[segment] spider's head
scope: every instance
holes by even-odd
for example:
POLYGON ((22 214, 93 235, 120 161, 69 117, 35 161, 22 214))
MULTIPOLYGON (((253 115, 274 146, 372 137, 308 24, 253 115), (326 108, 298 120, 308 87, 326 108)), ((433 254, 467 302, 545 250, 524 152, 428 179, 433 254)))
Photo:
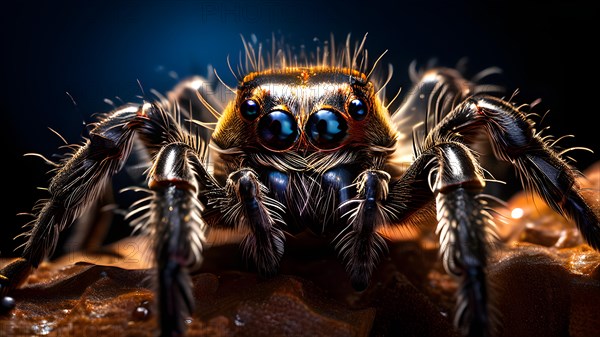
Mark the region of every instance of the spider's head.
POLYGON ((222 149, 240 149, 245 152, 260 151, 269 153, 294 152, 304 155, 316 152, 328 152, 348 148, 391 147, 395 140, 395 134, 389 120, 389 113, 377 97, 374 86, 364 73, 347 68, 318 66, 316 67, 294 67, 250 73, 241 82, 238 88, 236 98, 228 105, 221 118, 213 135, 214 143, 222 149))

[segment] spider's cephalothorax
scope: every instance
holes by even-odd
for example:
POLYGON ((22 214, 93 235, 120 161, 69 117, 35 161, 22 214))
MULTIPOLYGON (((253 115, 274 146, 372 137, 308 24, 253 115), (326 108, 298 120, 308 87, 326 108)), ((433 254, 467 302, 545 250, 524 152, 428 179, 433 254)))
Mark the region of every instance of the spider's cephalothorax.
POLYGON ((159 320, 161 336, 182 335, 185 331, 184 319, 192 312, 194 301, 188 272, 201 262, 205 234, 213 229, 242 229, 245 234, 240 247, 263 276, 275 274, 285 247, 285 234, 307 230, 329 240, 338 252, 355 289, 364 289, 386 245, 381 233, 397 226, 409 226, 427 215, 437 215, 440 252, 446 271, 459 281, 455 323, 464 335, 479 336, 493 334, 493 316, 489 307, 486 265, 490 243, 494 238, 493 221, 482 193, 485 183, 483 170, 472 148, 486 134, 496 158, 513 163, 525 186, 539 193, 554 209, 575 220, 586 241, 595 249, 600 248, 600 227, 598 218, 581 196, 575 180, 576 173, 534 129, 534 124, 516 106, 490 95, 452 69, 435 68, 413 73, 414 86, 397 110, 390 114, 383 98, 383 88, 364 67, 366 60, 360 43, 353 54, 349 46, 339 51, 324 49, 315 62, 300 61, 274 48, 267 65, 250 44, 246 44, 248 71, 241 77, 231 102, 221 102, 201 93, 205 82, 199 77, 183 82, 166 99, 125 106, 107 114, 92 125, 89 139, 55 166, 55 174, 48 189, 50 196, 36 207, 22 258, 1 271, 0 290, 2 296, 25 279, 26 275, 54 250, 58 235, 98 199, 111 176, 123 166, 136 140, 149 155, 148 197, 137 203, 131 212, 132 224, 153 236, 159 320))
POLYGON ((214 146, 219 157, 215 164, 224 181, 229 174, 242 168, 250 169, 247 174, 254 175, 270 191, 269 195, 285 208, 280 215, 284 220, 286 231, 302 230, 307 227, 317 234, 338 234, 346 225, 339 222, 340 214, 344 213, 339 206, 355 197, 356 191, 353 182, 366 170, 383 170, 389 156, 393 154, 396 137, 388 112, 375 95, 374 86, 362 73, 342 68, 313 67, 309 68, 290 68, 278 72, 270 71, 251 74, 245 77, 238 90, 236 99, 226 108, 212 136, 214 146))

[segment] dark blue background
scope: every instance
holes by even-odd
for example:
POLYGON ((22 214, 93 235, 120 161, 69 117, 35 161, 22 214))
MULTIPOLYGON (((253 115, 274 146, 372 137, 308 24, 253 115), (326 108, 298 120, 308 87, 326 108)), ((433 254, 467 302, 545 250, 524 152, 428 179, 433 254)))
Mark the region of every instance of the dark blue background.
MULTIPOLYGON (((116 1, 24 2, 3 8, 0 15, 2 42, 0 67, 3 159, 2 188, 7 198, 2 207, 0 249, 2 256, 10 255, 14 245, 11 240, 27 220, 14 214, 29 211, 35 200, 46 195, 34 186, 47 186, 47 167, 35 158, 22 158, 23 153, 36 152, 51 156, 62 142, 46 128, 54 128, 70 142, 79 142, 83 121, 90 121, 90 114, 110 110, 102 99, 137 101, 141 91, 138 80, 146 92, 153 88, 164 93, 177 82, 168 73, 175 72, 181 78, 193 74, 205 74, 207 64, 212 64, 226 81, 235 86, 226 63, 228 54, 236 61, 241 48, 240 33, 247 37, 254 32, 260 40, 268 39, 272 32, 280 32, 291 43, 310 47, 314 38, 327 39, 332 32, 340 42, 349 33, 358 38, 368 31, 367 47, 373 56, 390 49, 383 62, 396 65, 391 88, 408 85, 407 67, 414 58, 423 64, 433 57, 439 58, 441 64, 454 65, 461 57, 469 57, 469 70, 473 73, 490 66, 498 66, 505 70, 501 80, 510 90, 521 89, 517 101, 527 103, 542 97, 538 112, 551 111, 545 120, 554 134, 577 134, 576 142, 564 143, 589 147, 599 152, 598 129, 593 127, 592 115, 596 113, 597 85, 585 83, 598 77, 590 72, 596 68, 597 55, 591 49, 598 41, 591 28, 597 28, 598 17, 590 5, 574 2, 552 1, 529 5, 514 1, 399 1, 396 6, 376 1, 346 1, 342 2, 314 1, 116 1), (66 92, 73 97, 76 107, 66 92)), ((591 165, 599 156, 575 151, 581 169, 591 165)))

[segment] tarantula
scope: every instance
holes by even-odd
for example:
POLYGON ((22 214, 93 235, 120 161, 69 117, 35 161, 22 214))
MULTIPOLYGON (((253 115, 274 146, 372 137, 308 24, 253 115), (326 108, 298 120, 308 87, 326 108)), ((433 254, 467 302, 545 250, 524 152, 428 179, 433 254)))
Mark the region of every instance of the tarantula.
POLYGON ((485 264, 495 237, 493 219, 484 195, 485 175, 474 149, 482 134, 487 135, 496 158, 513 164, 525 187, 540 194, 552 208, 575 221, 589 246, 600 249, 600 221, 580 194, 575 178, 577 173, 535 129, 534 123, 514 104, 493 96, 454 69, 438 67, 412 72, 414 86, 398 109, 390 113, 384 95, 385 83, 374 78, 375 63, 369 66, 363 40, 354 47, 333 48, 333 43, 316 52, 316 56, 294 55, 273 44, 273 50, 264 58, 255 44, 245 42, 246 64, 241 66, 233 98, 224 106, 217 97, 203 94, 201 78, 184 81, 168 97, 124 106, 102 116, 90 127, 89 138, 56 165, 49 187, 50 198, 38 203, 21 259, 3 271, 2 296, 15 287, 55 249, 59 233, 64 230, 100 197, 112 176, 123 167, 135 143, 140 143, 149 157, 147 197, 136 203, 129 214, 134 225, 152 236, 156 269, 156 299, 161 337, 185 334, 185 319, 195 309, 189 274, 201 263, 206 234, 218 229, 239 229, 246 232, 240 248, 262 276, 277 274, 287 235, 307 231, 329 239, 336 249, 356 290, 364 290, 386 244, 381 232, 389 227, 410 226, 423 217, 436 214, 441 256, 446 271, 459 282, 454 323, 465 336, 490 335, 493 316, 489 306, 485 264))

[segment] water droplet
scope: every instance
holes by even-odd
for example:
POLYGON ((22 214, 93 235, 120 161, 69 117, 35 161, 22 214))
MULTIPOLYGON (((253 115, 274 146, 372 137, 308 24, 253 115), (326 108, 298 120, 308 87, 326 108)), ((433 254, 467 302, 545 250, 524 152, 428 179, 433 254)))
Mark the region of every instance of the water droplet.
POLYGON ((237 326, 243 326, 245 325, 245 321, 241 318, 239 314, 236 314, 234 321, 234 324, 237 326))
POLYGON ((150 314, 150 310, 147 308, 143 306, 137 306, 132 313, 132 319, 136 321, 141 321, 146 320, 149 318, 150 314))
POLYGON ((13 298, 8 296, 5 296, 1 298, 0 303, 0 313, 6 313, 13 309, 15 306, 15 301, 13 298))
POLYGON ((191 324, 193 320, 190 318, 189 318, 185 320, 185 323, 189 325, 190 324, 191 324))
POLYGON ((132 320, 137 321, 147 320, 150 316, 151 312, 151 305, 150 301, 146 300, 143 300, 132 312, 132 320))

